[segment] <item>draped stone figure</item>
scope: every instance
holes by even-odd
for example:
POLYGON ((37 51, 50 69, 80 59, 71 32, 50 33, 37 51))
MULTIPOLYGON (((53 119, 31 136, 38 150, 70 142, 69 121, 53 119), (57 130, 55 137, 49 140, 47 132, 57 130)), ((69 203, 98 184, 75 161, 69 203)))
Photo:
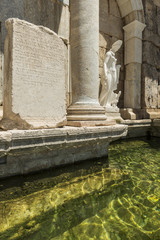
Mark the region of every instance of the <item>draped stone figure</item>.
POLYGON ((101 82, 101 88, 99 100, 101 105, 104 107, 105 107, 106 111, 116 112, 119 110, 117 106, 117 104, 121 93, 120 91, 117 95, 114 91, 118 88, 117 87, 119 81, 119 77, 120 69, 121 65, 116 65, 117 61, 116 56, 115 58, 115 53, 118 51, 122 44, 122 42, 120 39, 113 44, 111 49, 106 53, 104 64, 104 77, 102 77, 101 82))

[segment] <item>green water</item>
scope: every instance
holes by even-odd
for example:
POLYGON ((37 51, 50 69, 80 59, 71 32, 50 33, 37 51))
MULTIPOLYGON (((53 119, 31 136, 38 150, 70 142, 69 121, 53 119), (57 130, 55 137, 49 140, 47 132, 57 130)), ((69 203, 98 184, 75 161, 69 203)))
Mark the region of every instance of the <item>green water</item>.
POLYGON ((149 141, 143 139, 137 140, 129 140, 115 143, 110 145, 109 152, 109 158, 77 164, 73 166, 42 172, 38 174, 22 177, 17 177, 6 180, 0 181, 0 240, 130 240, 160 240, 160 139, 154 138, 149 141))

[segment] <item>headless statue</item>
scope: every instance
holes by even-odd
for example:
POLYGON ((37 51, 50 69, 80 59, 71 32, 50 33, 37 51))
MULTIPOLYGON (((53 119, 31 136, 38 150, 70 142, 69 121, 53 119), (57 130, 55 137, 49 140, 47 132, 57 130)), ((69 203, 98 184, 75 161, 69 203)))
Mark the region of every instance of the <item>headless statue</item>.
POLYGON ((119 81, 120 65, 116 65, 117 61, 117 60, 115 57, 115 53, 118 51, 122 44, 122 42, 120 39, 113 44, 111 49, 106 53, 106 55, 104 63, 104 76, 101 80, 101 90, 99 100, 101 105, 107 109, 111 111, 117 111, 117 104, 121 93, 120 91, 117 95, 114 91, 118 88, 117 87, 119 81))

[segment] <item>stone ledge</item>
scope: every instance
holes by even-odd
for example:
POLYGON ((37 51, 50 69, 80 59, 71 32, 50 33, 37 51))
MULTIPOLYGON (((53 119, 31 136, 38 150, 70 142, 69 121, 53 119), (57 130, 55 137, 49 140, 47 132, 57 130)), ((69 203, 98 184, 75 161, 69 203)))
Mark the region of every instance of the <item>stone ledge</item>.
POLYGON ((152 120, 148 119, 143 119, 141 120, 123 120, 122 123, 123 124, 128 126, 128 133, 126 137, 124 138, 128 138, 143 137, 149 136, 151 135, 152 127, 152 120))
POLYGON ((25 174, 36 171, 46 169, 57 166, 74 163, 80 161, 90 159, 94 159, 102 157, 107 157, 108 151, 108 147, 109 143, 127 135, 127 126, 118 124, 113 126, 91 127, 83 127, 79 128, 71 127, 67 127, 59 129, 28 130, 12 130, 0 133, 0 178, 7 177, 20 174, 25 174))
POLYGON ((156 119, 152 121, 152 136, 156 137, 160 137, 160 119, 156 119))

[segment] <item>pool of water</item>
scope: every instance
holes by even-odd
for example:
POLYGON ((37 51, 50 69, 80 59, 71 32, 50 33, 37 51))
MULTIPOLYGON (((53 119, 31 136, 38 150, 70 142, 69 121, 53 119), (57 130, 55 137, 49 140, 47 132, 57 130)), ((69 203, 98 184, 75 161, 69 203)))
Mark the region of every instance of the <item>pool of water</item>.
POLYGON ((16 177, 0 181, 0 240, 103 240, 160 240, 160 138, 154 138, 150 140, 140 139, 130 140, 112 143, 109 149, 109 157, 99 160, 88 161, 83 163, 47 171, 27 176, 16 177))

